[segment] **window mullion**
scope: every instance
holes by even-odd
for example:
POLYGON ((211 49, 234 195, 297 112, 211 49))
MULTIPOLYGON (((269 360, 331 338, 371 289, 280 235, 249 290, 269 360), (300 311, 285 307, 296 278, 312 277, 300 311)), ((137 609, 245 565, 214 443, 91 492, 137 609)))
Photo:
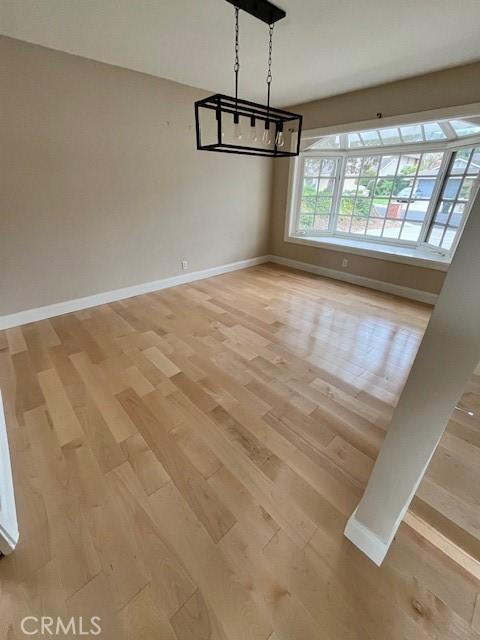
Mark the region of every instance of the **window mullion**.
POLYGON ((305 173, 305 157, 301 157, 301 161, 299 169, 297 176, 297 187, 295 197, 296 202, 295 207, 296 214, 295 223, 295 233, 298 233, 300 225, 303 188, 304 177, 305 173))
POLYGON ((354 197, 353 198, 353 206, 352 213, 350 217, 350 222, 349 229, 347 233, 350 234, 352 233, 351 229, 352 229, 353 222, 355 215, 355 211, 357 207, 357 201, 359 189, 359 187, 363 165, 363 158, 360 164, 359 173, 357 177, 356 178, 357 183, 354 197))
POLYGON ((469 216, 474 202, 477 196, 480 192, 480 173, 476 178, 469 200, 467 201, 461 223, 457 231, 454 241, 450 250, 451 255, 453 255, 456 249, 462 235, 467 220, 469 216))
MULTIPOLYGON (((445 223, 441 239, 439 245, 440 249, 443 249, 442 245, 449 226, 451 220, 456 206, 457 206, 460 196, 461 191, 463 187, 466 177, 467 179, 467 174, 465 173, 461 177, 461 181, 455 198, 452 202, 452 206, 445 223)), ((468 201, 466 201, 465 204, 464 217, 465 215, 465 211, 468 205, 468 201)), ((468 164, 464 171, 467 172, 468 164)), ((473 151, 472 154, 473 157, 473 151)))
POLYGON ((453 128, 447 120, 443 121, 439 121, 438 123, 440 127, 443 131, 449 141, 456 141, 458 138, 453 128))
MULTIPOLYGON (((418 164, 413 175, 409 175, 409 177, 412 181, 412 188, 409 196, 407 199, 405 213, 403 217, 399 233, 398 239, 401 239, 404 228, 406 223, 407 217, 411 203, 414 201, 414 195, 415 187, 418 177, 422 160, 423 154, 421 154, 418 164)), ((398 173, 400 166, 402 156, 400 156, 399 163, 397 169, 396 177, 398 177, 398 173)), ((418 241, 417 244, 418 247, 418 241)))
POLYGON ((339 160, 338 164, 336 184, 332 204, 332 213, 330 217, 329 228, 330 233, 335 233, 339 213, 340 201, 340 194, 344 179, 346 166, 346 155, 343 155, 339 160))

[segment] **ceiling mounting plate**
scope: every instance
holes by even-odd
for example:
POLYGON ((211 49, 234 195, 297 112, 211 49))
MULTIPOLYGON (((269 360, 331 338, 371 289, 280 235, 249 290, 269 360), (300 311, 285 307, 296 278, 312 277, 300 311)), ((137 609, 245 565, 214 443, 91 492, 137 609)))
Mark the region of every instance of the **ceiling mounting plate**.
POLYGON ((260 20, 270 25, 282 19, 286 16, 286 12, 273 4, 267 0, 226 0, 231 4, 248 13, 260 20))

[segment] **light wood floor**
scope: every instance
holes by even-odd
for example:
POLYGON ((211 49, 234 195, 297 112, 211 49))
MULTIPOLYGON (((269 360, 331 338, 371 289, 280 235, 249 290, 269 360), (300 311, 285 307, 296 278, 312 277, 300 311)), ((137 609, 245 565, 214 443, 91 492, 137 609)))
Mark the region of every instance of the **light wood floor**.
POLYGON ((19 620, 26 615, 102 617, 103 640, 439 640, 480 639, 479 583, 404 523, 383 566, 379 570, 341 535, 347 520, 358 500, 429 317, 428 307, 359 288, 267 265, 0 332, 0 381, 5 398, 22 540, 14 554, 0 560, 0 637, 20 639, 19 620))

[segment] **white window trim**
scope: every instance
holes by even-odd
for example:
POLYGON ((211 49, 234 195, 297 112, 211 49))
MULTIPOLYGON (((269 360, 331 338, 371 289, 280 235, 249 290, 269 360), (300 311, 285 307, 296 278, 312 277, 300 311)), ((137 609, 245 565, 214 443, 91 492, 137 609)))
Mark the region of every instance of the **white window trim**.
MULTIPOLYGON (((454 254, 469 213, 466 214, 454 245, 449 253, 436 249, 425 243, 415 246, 398 242, 390 243, 385 239, 360 239, 328 233, 314 236, 298 235, 295 232, 299 198, 299 172, 305 156, 343 157, 354 152, 355 156, 381 154, 398 154, 405 150, 416 151, 447 150, 444 162, 448 162, 454 150, 480 143, 480 136, 475 136, 467 140, 445 141, 445 140, 427 143, 349 149, 348 151, 331 149, 313 150, 303 150, 301 155, 290 159, 284 234, 284 242, 313 246, 325 249, 366 256, 438 270, 446 271, 454 254)), ((308 130, 302 133, 302 145, 304 149, 312 140, 325 135, 378 127, 381 121, 381 126, 398 125, 430 121, 437 119, 459 118, 478 115, 480 111, 480 103, 390 117, 340 125, 308 130)), ((431 198, 432 203, 436 202, 441 184, 440 180, 431 198)), ((479 177, 471 203, 479 189, 480 181, 479 177)), ((430 224, 431 216, 427 216, 423 226, 430 224)))
POLYGON ((392 125, 398 126, 438 120, 459 119, 477 116, 480 112, 480 102, 470 104, 438 109, 401 115, 391 116, 361 121, 352 122, 311 129, 302 131, 302 141, 309 141, 329 134, 342 133, 372 129, 392 125))

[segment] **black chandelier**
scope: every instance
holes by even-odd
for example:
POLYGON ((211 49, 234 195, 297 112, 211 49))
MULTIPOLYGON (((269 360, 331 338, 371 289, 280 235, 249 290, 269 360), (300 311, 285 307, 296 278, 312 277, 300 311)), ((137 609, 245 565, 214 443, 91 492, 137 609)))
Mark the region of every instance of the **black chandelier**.
POLYGON ((221 94, 216 94, 195 102, 196 137, 198 150, 272 157, 290 157, 299 155, 302 124, 302 116, 294 113, 272 107, 270 101, 272 49, 274 23, 285 17, 286 12, 266 0, 226 0, 235 6, 235 60, 234 64, 235 84, 235 96, 231 97, 221 94), (267 104, 264 105, 238 98, 239 64, 239 12, 240 8, 269 25, 269 42, 267 72, 267 104))

